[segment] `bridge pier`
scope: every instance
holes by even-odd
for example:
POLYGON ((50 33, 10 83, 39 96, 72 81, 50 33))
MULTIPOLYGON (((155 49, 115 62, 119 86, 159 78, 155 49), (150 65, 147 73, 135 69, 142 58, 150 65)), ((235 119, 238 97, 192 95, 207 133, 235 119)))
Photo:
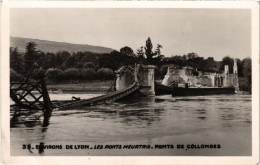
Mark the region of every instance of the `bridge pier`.
POLYGON ((142 93, 145 95, 150 96, 155 96, 154 77, 154 72, 155 66, 151 65, 142 65, 140 68, 138 75, 138 78, 140 86, 141 86, 140 91, 142 93))
POLYGON ((118 71, 114 72, 116 73, 117 80, 116 78, 116 91, 121 90, 127 87, 133 83, 133 81, 138 82, 140 87, 139 91, 143 94, 149 96, 155 96, 154 77, 154 72, 155 66, 151 65, 141 65, 139 64, 134 67, 132 71, 130 71, 122 67, 118 71))
POLYGON ((125 67, 121 67, 118 71, 115 72, 116 78, 116 83, 115 85, 116 91, 124 89, 130 85, 134 82, 134 75, 135 77, 134 69, 136 68, 131 68, 133 71, 132 72, 128 69, 130 68, 125 67))

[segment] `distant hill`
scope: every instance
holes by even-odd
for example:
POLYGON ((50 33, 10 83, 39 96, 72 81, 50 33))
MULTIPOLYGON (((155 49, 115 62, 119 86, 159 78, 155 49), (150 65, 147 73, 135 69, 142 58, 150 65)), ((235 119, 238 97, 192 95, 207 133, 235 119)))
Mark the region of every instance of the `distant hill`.
POLYGON ((40 50, 44 52, 48 52, 55 53, 61 51, 67 51, 71 53, 79 51, 87 51, 97 53, 109 53, 113 51, 113 49, 104 47, 88 45, 86 44, 76 44, 61 42, 51 41, 35 39, 26 38, 14 37, 10 37, 10 46, 13 47, 17 47, 20 52, 25 52, 25 48, 27 43, 29 42, 33 42, 37 44, 37 50, 40 50))

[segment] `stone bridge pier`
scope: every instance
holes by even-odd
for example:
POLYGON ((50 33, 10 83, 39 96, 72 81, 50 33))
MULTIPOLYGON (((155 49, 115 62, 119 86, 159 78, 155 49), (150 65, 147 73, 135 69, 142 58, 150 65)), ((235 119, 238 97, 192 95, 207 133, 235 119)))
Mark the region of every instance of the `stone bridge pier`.
POLYGON ((135 66, 135 70, 131 72, 132 71, 126 70, 120 73, 120 68, 116 73, 116 78, 117 76, 116 82, 116 86, 115 84, 116 90, 121 90, 127 87, 133 83, 134 81, 138 81, 139 85, 140 85, 140 89, 139 91, 145 95, 150 96, 155 96, 154 81, 154 72, 155 66, 151 65, 143 65, 137 64, 139 65, 135 66))
POLYGON ((139 81, 139 83, 141 87, 140 92, 148 96, 155 96, 155 89, 154 76, 154 72, 155 66, 151 65, 141 65, 140 70, 139 68, 139 72, 137 76, 137 77, 139 81))

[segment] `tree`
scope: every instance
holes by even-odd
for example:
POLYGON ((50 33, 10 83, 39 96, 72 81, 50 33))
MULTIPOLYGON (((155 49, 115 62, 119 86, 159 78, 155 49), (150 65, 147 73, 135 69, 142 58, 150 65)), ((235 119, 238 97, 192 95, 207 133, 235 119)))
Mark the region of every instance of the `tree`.
POLYGON ((158 44, 157 43, 157 47, 155 51, 154 55, 156 55, 156 57, 154 61, 154 64, 158 66, 163 58, 164 58, 164 55, 161 54, 161 48, 163 48, 162 45, 158 44))
POLYGON ((22 54, 19 52, 17 47, 13 48, 12 46, 10 49, 10 67, 15 71, 18 73, 22 73, 23 71, 23 61, 22 54))
POLYGON ((70 56, 66 62, 65 63, 67 68, 71 68, 76 66, 77 63, 76 58, 75 56, 70 56))
POLYGON ((65 51, 61 51, 59 52, 58 52, 54 55, 56 55, 57 63, 57 67, 62 69, 66 69, 67 67, 66 66, 66 62, 69 58, 70 56, 71 58, 71 54, 69 52, 65 51))
POLYGON ((114 70, 118 69, 121 66, 129 65, 133 65, 135 62, 135 57, 131 56, 123 56, 120 52, 116 51, 112 51, 112 52, 108 54, 102 54, 99 59, 99 68, 112 68, 110 69, 114 70))
POLYGON ((46 70, 46 74, 45 74, 48 80, 54 80, 52 81, 58 82, 60 80, 60 76, 63 71, 57 68, 48 68, 50 69, 46 70))
POLYGON ((244 58, 242 62, 243 64, 243 75, 247 78, 251 77, 251 71, 252 73, 251 66, 251 58, 245 58, 245 60, 244 58))
POLYGON ((60 54, 56 54, 56 66, 54 67, 61 68, 62 64, 63 64, 63 60, 60 54))
POLYGON ((57 64, 56 65, 57 61, 55 54, 51 53, 46 53, 44 59, 44 64, 43 65, 45 69, 52 68, 56 68, 57 64))
POLYGON ((196 68, 201 71, 205 71, 206 70, 205 66, 205 62, 203 57, 195 57, 197 58, 188 59, 187 64, 187 66, 190 66, 194 68, 195 69, 196 68))
POLYGON ((149 36, 148 39, 146 41, 145 53, 147 60, 148 63, 151 63, 152 61, 153 56, 155 55, 152 50, 153 46, 150 38, 149 36))
POLYGON ((178 65, 179 69, 180 68, 185 66, 185 62, 183 58, 181 57, 183 56, 177 55, 173 56, 168 58, 168 63, 172 63, 173 64, 178 65))
POLYGON ((83 68, 90 68, 95 69, 95 65, 91 62, 86 62, 83 66, 83 68))
POLYGON ((163 48, 162 45, 158 44, 157 43, 157 47, 155 51, 156 55, 159 56, 161 55, 161 48, 163 48))
POLYGON ((243 62, 239 59, 237 59, 237 63, 238 75, 239 77, 243 77, 244 76, 243 73, 243 62))
POLYGON ((205 71, 210 72, 216 72, 217 70, 216 66, 217 68, 217 66, 215 61, 213 57, 208 57, 205 61, 205 65, 204 68, 205 66, 205 71))
POLYGON ((94 69, 92 68, 84 68, 80 73, 80 77, 84 80, 94 80, 96 77, 96 73, 94 69))
POLYGON ((21 80, 21 75, 11 68, 10 69, 10 81, 12 82, 15 81, 13 82, 21 80))
POLYGON ((104 54, 100 56, 99 61, 99 68, 112 68, 110 69, 115 70, 119 68, 119 67, 124 65, 122 59, 122 54, 121 56, 120 52, 116 51, 112 51, 111 53, 104 54))
POLYGON ((139 48, 139 50, 138 48, 136 52, 137 56, 138 63, 143 64, 145 60, 143 46, 139 48))
POLYGON ((58 52, 57 51, 56 56, 60 56, 63 62, 63 63, 68 60, 68 59, 71 55, 69 52, 65 51, 60 51, 62 52, 58 52))
POLYGON ((130 47, 126 46, 120 49, 120 53, 125 56, 128 56, 135 57, 134 51, 133 51, 130 47))
POLYGON ((144 53, 143 48, 145 47, 141 46, 138 50, 137 48, 137 57, 140 58, 144 58, 144 53))
POLYGON ((44 71, 42 67, 39 68, 37 68, 32 71, 32 75, 31 75, 33 79, 37 79, 35 80, 40 79, 45 77, 45 69, 44 71))
POLYGON ((96 66, 98 66, 99 63, 98 62, 99 58, 101 54, 90 52, 84 52, 84 56, 80 59, 83 63, 83 64, 87 62, 91 62, 96 66))
POLYGON ((100 68, 97 72, 98 79, 101 80, 110 80, 114 79, 114 73, 112 69, 108 68, 100 68))
POLYGON ((247 90, 251 91, 252 81, 252 63, 251 58, 245 58, 245 60, 244 58, 242 62, 243 64, 243 74, 245 77, 247 83, 246 84, 247 88, 248 88, 247 90))
POLYGON ((73 68, 68 68, 70 69, 66 69, 64 72, 64 75, 67 80, 74 80, 78 78, 80 74, 81 73, 77 70, 79 69, 73 68))
POLYGON ((34 63, 37 62, 38 59, 37 58, 38 52, 36 48, 36 44, 33 42, 29 42, 28 44, 27 42, 26 49, 26 50, 24 58, 25 66, 25 72, 28 73, 31 69, 34 63))
POLYGON ((192 52, 193 53, 188 53, 187 55, 188 59, 193 59, 199 57, 196 53, 192 52))
POLYGON ((227 65, 229 66, 229 73, 233 73, 233 70, 234 60, 228 56, 227 56, 223 58, 220 65, 220 69, 219 72, 223 72, 224 70, 224 66, 227 65))

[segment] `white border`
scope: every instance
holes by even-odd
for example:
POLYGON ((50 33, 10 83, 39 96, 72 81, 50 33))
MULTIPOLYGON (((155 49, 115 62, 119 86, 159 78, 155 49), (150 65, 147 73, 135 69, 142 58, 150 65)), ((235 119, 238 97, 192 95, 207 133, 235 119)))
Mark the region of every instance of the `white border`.
POLYGON ((1 2, 1 31, 2 29, 1 44, 2 47, 1 52, 1 98, 2 106, 1 104, 2 128, 2 161, 6 164, 85 164, 141 164, 181 164, 257 164, 259 160, 259 3, 255 2, 208 2, 176 2, 166 1, 162 2, 158 1, 125 2, 121 1, 108 1, 74 2, 76 1, 64 2, 35 2, 29 1, 31 2, 1 2), (143 156, 134 157, 115 156, 111 157, 105 156, 46 156, 10 156, 10 134, 9 101, 10 103, 9 94, 9 35, 9 12, 10 8, 36 8, 34 7, 43 8, 212 8, 251 9, 252 13, 252 74, 253 75, 252 80, 252 128, 253 132, 252 141, 252 156, 237 157, 235 156, 216 156, 212 157, 206 156, 143 156))

